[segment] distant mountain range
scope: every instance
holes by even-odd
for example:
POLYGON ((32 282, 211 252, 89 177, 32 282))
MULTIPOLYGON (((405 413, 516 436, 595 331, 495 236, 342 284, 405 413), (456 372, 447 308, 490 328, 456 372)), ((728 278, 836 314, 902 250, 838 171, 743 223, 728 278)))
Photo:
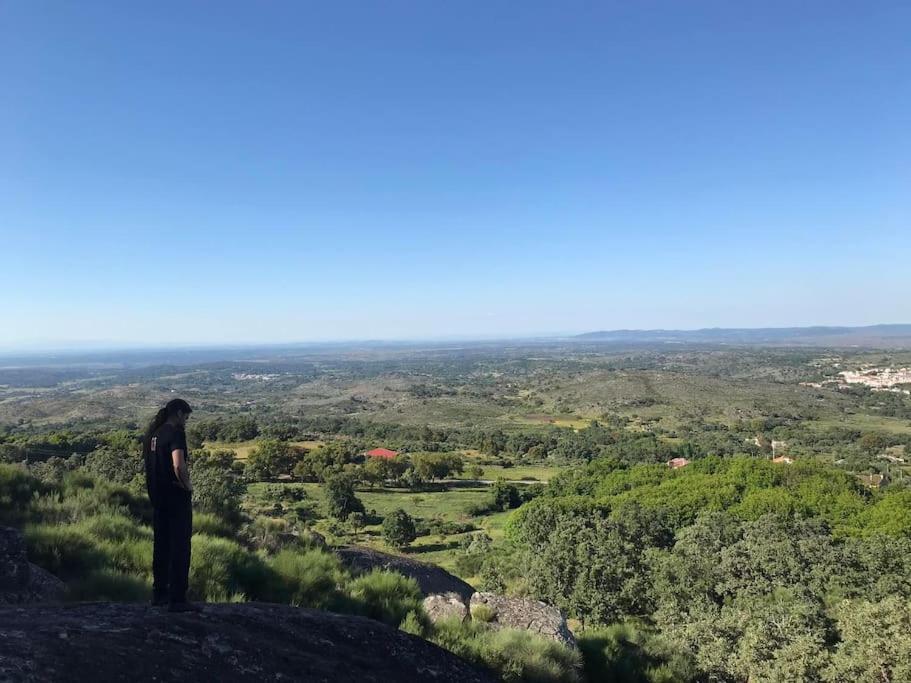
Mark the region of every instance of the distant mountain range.
POLYGON ((911 324, 884 324, 861 327, 844 327, 826 326, 771 328, 709 328, 693 330, 619 330, 591 332, 575 336, 574 339, 585 341, 626 342, 635 343, 696 343, 721 344, 829 346, 896 347, 911 347, 911 324))

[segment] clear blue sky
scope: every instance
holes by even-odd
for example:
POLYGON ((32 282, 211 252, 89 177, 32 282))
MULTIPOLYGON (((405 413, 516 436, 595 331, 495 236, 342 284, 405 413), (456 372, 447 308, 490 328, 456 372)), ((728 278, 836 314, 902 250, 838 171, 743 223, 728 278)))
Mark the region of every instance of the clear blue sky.
POLYGON ((428 2, 61 2, 2 0, 0 9, 0 347, 96 342, 141 344, 521 335, 626 328, 911 323, 911 6, 908 2, 428 2))

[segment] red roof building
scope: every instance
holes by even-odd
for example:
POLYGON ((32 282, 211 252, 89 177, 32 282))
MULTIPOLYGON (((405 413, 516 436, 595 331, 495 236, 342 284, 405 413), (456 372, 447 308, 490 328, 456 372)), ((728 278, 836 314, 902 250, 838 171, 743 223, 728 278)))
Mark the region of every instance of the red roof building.
POLYGON ((377 448, 366 452, 366 456, 371 457, 377 457, 379 458, 390 459, 395 457, 399 454, 395 451, 383 448, 377 448))

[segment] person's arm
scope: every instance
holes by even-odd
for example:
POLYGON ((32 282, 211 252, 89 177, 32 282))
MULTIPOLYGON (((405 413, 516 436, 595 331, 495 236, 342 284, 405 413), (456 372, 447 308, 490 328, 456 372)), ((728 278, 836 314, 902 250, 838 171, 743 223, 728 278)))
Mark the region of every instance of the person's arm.
POLYGON ((171 454, 174 472, 176 476, 180 486, 189 492, 192 492, 192 486, 190 480, 189 471, 185 456, 185 451, 182 449, 174 449, 171 454))

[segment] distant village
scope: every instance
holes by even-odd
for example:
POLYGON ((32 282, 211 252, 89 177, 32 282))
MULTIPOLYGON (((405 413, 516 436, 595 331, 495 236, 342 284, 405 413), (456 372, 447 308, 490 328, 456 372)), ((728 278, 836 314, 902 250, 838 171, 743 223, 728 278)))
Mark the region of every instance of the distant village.
POLYGON ((820 382, 801 382, 801 385, 810 387, 844 389, 854 385, 868 386, 872 391, 886 391, 911 395, 911 390, 902 385, 911 385, 911 368, 888 368, 870 367, 857 370, 846 370, 838 372, 838 377, 820 382))

